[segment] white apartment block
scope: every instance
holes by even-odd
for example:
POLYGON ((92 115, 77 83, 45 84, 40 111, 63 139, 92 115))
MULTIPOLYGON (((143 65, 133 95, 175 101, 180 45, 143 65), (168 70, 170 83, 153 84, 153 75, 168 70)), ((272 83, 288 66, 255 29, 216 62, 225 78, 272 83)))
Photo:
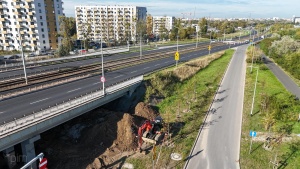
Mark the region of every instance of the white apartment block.
POLYGON ((167 16, 153 16, 153 34, 157 36, 161 33, 162 33, 161 30, 162 27, 167 29, 169 31, 173 28, 175 17, 167 16))
POLYGON ((23 50, 32 51, 38 51, 52 49, 56 49, 58 45, 57 31, 59 30, 59 21, 58 17, 63 15, 62 0, 0 0, 0 50, 20 50, 22 43, 23 50))
POLYGON ((107 6, 103 5, 101 6, 76 6, 75 9, 76 24, 77 30, 77 39, 82 40, 88 38, 95 41, 100 41, 101 38, 104 41, 114 40, 119 41, 136 40, 137 30, 137 22, 141 20, 146 20, 147 12, 146 7, 128 6, 107 6), (87 33, 89 25, 91 29, 91 33, 87 33))
POLYGON ((292 22, 296 24, 297 22, 299 25, 300 21, 300 17, 296 17, 295 14, 292 19, 292 22))

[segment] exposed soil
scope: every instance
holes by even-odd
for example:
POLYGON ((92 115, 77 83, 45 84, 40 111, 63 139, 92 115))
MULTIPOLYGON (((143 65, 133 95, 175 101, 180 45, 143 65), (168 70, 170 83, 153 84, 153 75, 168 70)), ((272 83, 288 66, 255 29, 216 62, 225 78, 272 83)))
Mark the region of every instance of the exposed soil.
POLYGON ((43 152, 48 159, 48 168, 55 169, 75 169, 73 168, 79 169, 120 168, 123 164, 126 158, 135 154, 136 154, 137 144, 137 139, 136 137, 138 128, 145 119, 154 119, 158 114, 152 107, 141 102, 136 105, 133 113, 116 112, 105 109, 98 109, 70 121, 44 133, 41 136, 42 139, 36 142, 36 153, 43 152))

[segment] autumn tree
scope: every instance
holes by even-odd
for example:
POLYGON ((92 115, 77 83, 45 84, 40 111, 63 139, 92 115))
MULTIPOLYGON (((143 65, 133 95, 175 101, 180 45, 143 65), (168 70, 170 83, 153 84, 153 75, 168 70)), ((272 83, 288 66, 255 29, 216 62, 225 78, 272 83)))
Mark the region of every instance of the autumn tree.
POLYGON ((59 46, 59 55, 62 56, 68 55, 69 53, 73 48, 73 42, 76 38, 76 23, 75 18, 71 17, 60 16, 59 19, 60 30, 57 35, 58 37, 62 37, 62 43, 60 48, 59 46))

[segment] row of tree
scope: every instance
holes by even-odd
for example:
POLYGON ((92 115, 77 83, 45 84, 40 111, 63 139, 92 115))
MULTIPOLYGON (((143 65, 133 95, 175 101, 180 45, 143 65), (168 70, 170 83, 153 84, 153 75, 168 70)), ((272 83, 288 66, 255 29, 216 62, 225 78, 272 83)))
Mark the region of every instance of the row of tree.
POLYGON ((274 32, 271 38, 264 39, 260 44, 261 49, 263 50, 265 54, 270 56, 271 57, 282 67, 289 72, 296 78, 300 80, 300 41, 299 43, 300 37, 300 28, 296 29, 297 28, 291 28, 291 26, 289 25, 279 25, 277 24, 271 27, 271 29, 274 32))

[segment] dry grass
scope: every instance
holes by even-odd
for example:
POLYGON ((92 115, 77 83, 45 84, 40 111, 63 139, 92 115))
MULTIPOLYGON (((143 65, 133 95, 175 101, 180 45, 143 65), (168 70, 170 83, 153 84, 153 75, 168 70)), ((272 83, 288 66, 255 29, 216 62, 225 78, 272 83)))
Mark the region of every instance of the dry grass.
MULTIPOLYGON (((212 54, 209 56, 194 60, 188 62, 181 65, 173 70, 171 70, 173 74, 180 79, 180 81, 186 80, 187 79, 191 77, 200 70, 204 68, 210 64, 210 63, 216 59, 220 58, 225 52, 226 51, 222 51, 217 53, 212 54)), ((168 73, 170 72, 166 72, 168 73)))

